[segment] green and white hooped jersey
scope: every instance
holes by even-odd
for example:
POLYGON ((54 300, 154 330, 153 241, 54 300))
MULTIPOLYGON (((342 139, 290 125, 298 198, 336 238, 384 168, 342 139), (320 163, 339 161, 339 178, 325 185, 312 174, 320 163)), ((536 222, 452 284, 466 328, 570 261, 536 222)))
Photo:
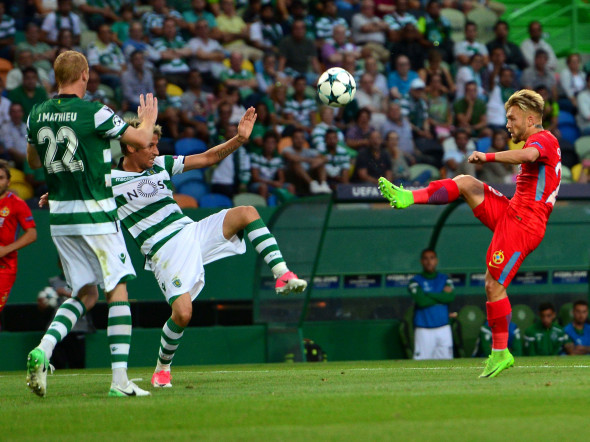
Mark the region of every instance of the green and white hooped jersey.
POLYGON ((50 227, 52 236, 93 235, 114 233, 118 231, 117 212, 111 185, 111 162, 110 139, 119 139, 129 126, 108 107, 98 102, 87 102, 74 95, 59 95, 54 98, 34 106, 29 115, 27 122, 27 140, 37 151, 42 162, 49 193, 50 227))
POLYGON ((183 214, 180 208, 173 198, 171 177, 184 171, 184 156, 165 156, 156 157, 153 167, 140 173, 134 172, 128 172, 118 168, 112 171, 113 192, 115 196, 118 214, 122 224, 138 245, 144 255, 150 258, 169 240, 185 226, 194 221, 183 214))

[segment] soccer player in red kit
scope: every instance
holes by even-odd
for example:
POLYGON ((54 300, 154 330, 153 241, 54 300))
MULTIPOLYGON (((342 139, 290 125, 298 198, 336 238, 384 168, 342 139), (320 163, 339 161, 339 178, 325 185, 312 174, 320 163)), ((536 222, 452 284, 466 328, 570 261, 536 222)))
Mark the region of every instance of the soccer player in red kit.
POLYGON ((6 161, 0 160, 0 313, 4 307, 16 278, 17 268, 17 251, 35 241, 37 237, 36 226, 30 209, 24 201, 8 190, 10 182, 10 170, 6 161), (19 237, 19 227, 25 232, 19 237))
POLYGON ((514 358, 507 349, 508 331, 512 313, 506 290, 526 256, 538 246, 544 237, 547 222, 558 194, 561 178, 561 154, 558 142, 554 136, 542 126, 544 99, 534 91, 524 89, 514 93, 505 104, 508 130, 514 143, 525 141, 524 149, 493 153, 472 152, 468 160, 472 163, 480 164, 493 161, 510 164, 521 164, 521 170, 517 178, 515 196, 510 200, 495 189, 471 176, 461 175, 451 179, 432 181, 427 188, 411 191, 405 190, 392 184, 384 178, 379 178, 380 191, 393 207, 401 209, 413 204, 444 204, 454 201, 460 196, 464 198, 480 221, 494 232, 486 257, 487 269, 485 282, 487 319, 492 330, 492 352, 480 377, 493 377, 514 364, 514 358))

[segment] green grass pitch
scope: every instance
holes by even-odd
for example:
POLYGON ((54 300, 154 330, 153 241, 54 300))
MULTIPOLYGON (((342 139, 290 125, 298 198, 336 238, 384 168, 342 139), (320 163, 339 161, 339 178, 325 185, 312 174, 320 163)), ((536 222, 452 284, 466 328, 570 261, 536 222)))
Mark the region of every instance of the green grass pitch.
POLYGON ((417 362, 411 361, 331 362, 325 363, 174 367, 172 389, 153 390, 149 384, 153 368, 131 369, 130 375, 139 385, 152 391, 152 396, 145 398, 110 398, 106 396, 110 382, 110 372, 106 370, 59 371, 48 377, 48 396, 42 399, 29 392, 25 385, 25 372, 0 373, 0 440, 129 441, 207 441, 262 441, 421 440, 444 441, 500 440, 505 441, 590 440, 590 359, 583 357, 534 358, 518 358, 515 366, 493 379, 477 379, 483 365, 480 359, 417 362))

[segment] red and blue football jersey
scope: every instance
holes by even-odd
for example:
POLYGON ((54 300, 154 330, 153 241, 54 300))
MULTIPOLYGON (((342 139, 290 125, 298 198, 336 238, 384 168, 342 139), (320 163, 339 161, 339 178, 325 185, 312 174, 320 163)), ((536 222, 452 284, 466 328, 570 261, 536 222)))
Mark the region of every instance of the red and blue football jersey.
MULTIPOLYGON (((6 246, 12 243, 18 238, 19 232, 19 227, 25 230, 36 226, 30 209, 25 202, 13 193, 9 191, 6 196, 0 200, 0 246, 6 246)), ((16 272, 17 266, 17 251, 13 251, 0 259, 0 271, 11 271, 16 272)))
POLYGON ((561 153, 557 139, 550 132, 545 130, 530 136, 527 140, 523 149, 532 148, 537 149, 539 156, 535 162, 522 164, 520 173, 517 178, 515 195, 510 202, 510 206, 522 220, 522 227, 543 237, 547 222, 554 206, 561 182, 561 153))

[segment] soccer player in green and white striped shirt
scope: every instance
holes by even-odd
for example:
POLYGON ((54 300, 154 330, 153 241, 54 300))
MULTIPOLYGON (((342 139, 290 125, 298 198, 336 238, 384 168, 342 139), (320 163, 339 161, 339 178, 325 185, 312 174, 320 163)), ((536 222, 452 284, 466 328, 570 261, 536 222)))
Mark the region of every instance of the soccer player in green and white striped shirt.
POLYGON ((94 306, 98 298, 97 284, 103 285, 109 308, 107 335, 110 349, 113 377, 109 396, 142 396, 150 394, 127 379, 127 364, 131 335, 131 315, 125 281, 135 277, 120 228, 111 182, 111 164, 110 139, 120 139, 129 145, 146 146, 151 139, 157 115, 157 100, 149 93, 145 99, 141 96, 138 111, 141 122, 137 128, 131 127, 104 105, 82 100, 87 87, 89 72, 87 60, 80 52, 66 51, 58 56, 54 64, 58 95, 33 107, 27 122, 28 136, 27 158, 32 168, 43 168, 49 191, 50 227, 52 237, 59 254, 67 281, 72 288, 72 298, 62 304, 39 346, 29 353, 27 368, 27 383, 30 389, 39 396, 45 396, 47 371, 50 367, 49 360, 56 344, 65 338, 81 315, 94 306))
POLYGON ((183 333, 192 316, 192 303, 204 286, 205 280, 204 265, 228 256, 245 253, 246 248, 242 235, 244 231, 255 248, 270 268, 276 279, 275 289, 278 294, 303 291, 308 284, 288 269, 274 237, 265 225, 255 208, 247 205, 224 210, 195 223, 183 213, 173 198, 171 179, 173 175, 194 169, 207 167, 217 163, 239 148, 250 136, 256 117, 255 109, 250 107, 242 118, 238 127, 238 135, 204 153, 184 157, 158 156, 158 142, 162 132, 157 125, 149 147, 138 148, 122 144, 123 158, 117 169, 113 170, 113 189, 121 222, 146 257, 146 268, 152 270, 165 297, 172 308, 172 315, 163 327, 157 365, 152 380, 153 387, 171 387, 170 365, 183 333))

